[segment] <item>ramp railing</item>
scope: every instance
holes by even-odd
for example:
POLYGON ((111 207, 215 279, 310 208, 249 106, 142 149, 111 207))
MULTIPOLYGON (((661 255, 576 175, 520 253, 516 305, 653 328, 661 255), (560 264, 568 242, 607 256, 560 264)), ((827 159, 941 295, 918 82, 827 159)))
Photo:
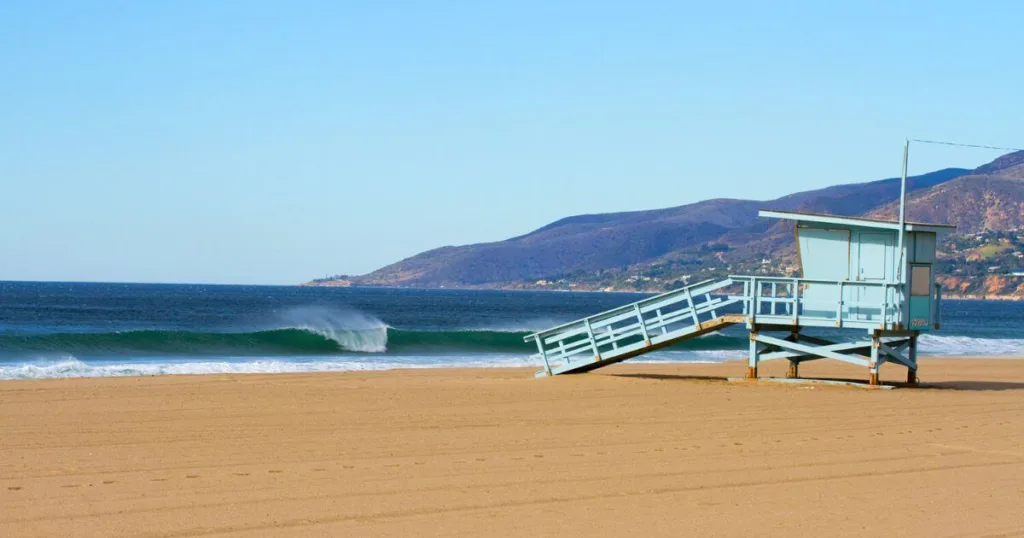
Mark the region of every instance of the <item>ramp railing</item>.
POLYGON ((526 336, 524 341, 537 343, 538 357, 545 367, 537 376, 588 370, 632 357, 706 330, 727 324, 719 317, 726 313, 726 307, 743 302, 743 297, 714 297, 712 292, 720 291, 733 284, 732 278, 719 281, 708 280, 526 336))

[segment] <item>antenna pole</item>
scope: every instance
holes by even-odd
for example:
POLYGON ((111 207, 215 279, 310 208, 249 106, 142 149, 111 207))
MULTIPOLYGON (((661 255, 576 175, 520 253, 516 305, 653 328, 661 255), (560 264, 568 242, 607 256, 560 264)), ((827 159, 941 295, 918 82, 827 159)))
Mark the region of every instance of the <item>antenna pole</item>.
POLYGON ((899 241, 902 245, 902 234, 905 228, 905 215, 906 193, 907 171, 908 165, 909 139, 905 139, 902 166, 900 197, 899 214, 899 222, 901 234, 899 241))
POLYGON ((909 143, 909 139, 905 139, 903 156, 900 191, 899 218, 898 252, 899 263, 897 267, 897 281, 900 285, 902 296, 900 300, 900 321, 905 323, 906 317, 903 305, 907 303, 907 287, 904 281, 903 273, 904 259, 905 214, 907 173, 908 165, 909 143))

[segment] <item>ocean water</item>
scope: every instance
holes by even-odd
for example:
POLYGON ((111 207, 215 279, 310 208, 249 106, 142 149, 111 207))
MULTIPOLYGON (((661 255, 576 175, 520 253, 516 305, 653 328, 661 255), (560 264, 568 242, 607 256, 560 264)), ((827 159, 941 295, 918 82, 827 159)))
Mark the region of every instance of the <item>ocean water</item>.
MULTIPOLYGON (((194 285, 0 282, 0 379, 169 374, 303 372, 393 369, 397 368, 539 366, 530 356, 535 350, 521 340, 526 334, 640 299, 642 294, 573 293, 194 285)), ((1024 303, 943 300, 943 331, 921 338, 921 353, 936 355, 1024 355, 1024 303)), ((733 328, 639 358, 633 362, 714 362, 743 357, 747 342, 743 328, 733 328)))

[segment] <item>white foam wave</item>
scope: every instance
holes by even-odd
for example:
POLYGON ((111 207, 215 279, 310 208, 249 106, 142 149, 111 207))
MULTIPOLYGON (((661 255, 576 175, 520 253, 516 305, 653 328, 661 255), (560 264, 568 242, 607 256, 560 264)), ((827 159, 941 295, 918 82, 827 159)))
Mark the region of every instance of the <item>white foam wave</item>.
POLYGON ((209 361, 182 360, 154 361, 83 361, 71 356, 65 358, 8 364, 0 364, 0 380, 23 379, 140 376, 175 375, 308 373, 319 372, 374 371, 407 368, 522 367, 536 366, 535 361, 520 357, 398 357, 388 361, 366 360, 341 360, 332 358, 295 360, 281 359, 253 359, 209 361))
POLYGON ((999 339, 977 338, 962 336, 950 336, 922 335, 919 339, 919 353, 936 356, 1024 356, 1024 339, 999 339))
POLYGON ((387 335, 388 325, 374 316, 352 309, 329 308, 310 306, 290 309, 281 314, 282 321, 289 326, 285 327, 313 332, 337 343, 339 347, 347 351, 373 353, 384 353, 387 349, 387 335))

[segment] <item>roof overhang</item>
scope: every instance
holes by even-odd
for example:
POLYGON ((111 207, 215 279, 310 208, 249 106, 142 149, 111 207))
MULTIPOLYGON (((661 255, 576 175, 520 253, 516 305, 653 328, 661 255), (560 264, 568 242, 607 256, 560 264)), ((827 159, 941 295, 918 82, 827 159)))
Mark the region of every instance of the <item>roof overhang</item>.
MULTIPOLYGON (((899 230, 900 226, 898 222, 858 217, 850 217, 821 214, 785 211, 759 210, 758 216, 763 217, 793 220, 800 222, 807 222, 845 226, 895 230, 899 230)), ((945 233, 954 231, 957 227, 948 225, 911 222, 905 222, 906 230, 910 232, 922 232, 945 233)))

